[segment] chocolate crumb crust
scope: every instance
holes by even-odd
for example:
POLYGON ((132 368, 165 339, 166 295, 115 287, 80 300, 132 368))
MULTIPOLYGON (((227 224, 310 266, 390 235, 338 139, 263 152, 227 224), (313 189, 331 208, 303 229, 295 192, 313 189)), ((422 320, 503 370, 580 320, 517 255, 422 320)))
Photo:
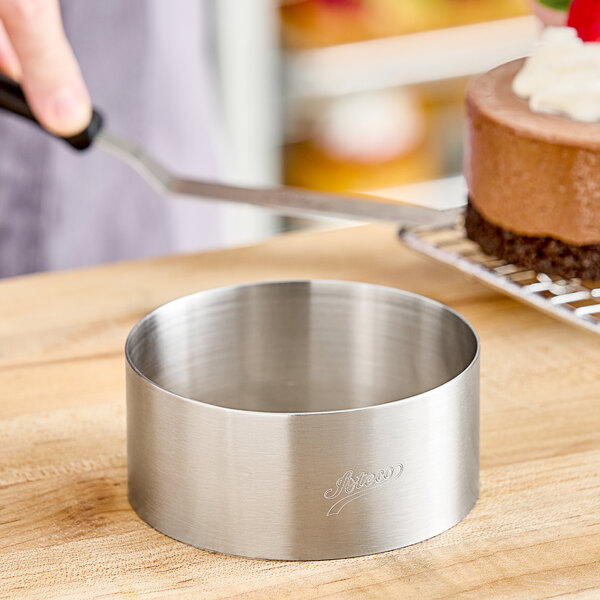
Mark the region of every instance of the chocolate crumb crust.
POLYGON ((545 273, 558 275, 568 278, 579 278, 589 280, 600 280, 600 244, 572 245, 550 237, 534 237, 520 235, 504 229, 491 223, 481 215, 469 200, 465 216, 465 224, 467 236, 481 247, 483 251, 511 263, 545 273))

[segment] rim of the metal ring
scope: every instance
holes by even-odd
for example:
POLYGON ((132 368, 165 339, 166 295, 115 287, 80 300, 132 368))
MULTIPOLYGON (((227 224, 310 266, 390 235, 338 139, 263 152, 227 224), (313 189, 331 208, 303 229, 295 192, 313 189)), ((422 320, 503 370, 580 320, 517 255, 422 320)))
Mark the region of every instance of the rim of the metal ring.
POLYGON ((433 393, 442 390, 458 379, 465 376, 472 369, 479 359, 481 348, 480 339, 475 329, 466 318, 448 305, 423 295, 410 291, 379 284, 346 280, 314 279, 292 279, 288 280, 272 280, 229 285, 203 290, 175 298, 160 305, 142 317, 133 327, 127 337, 125 345, 125 354, 127 363, 137 376, 144 380, 152 387, 176 399, 207 409, 224 411, 250 415, 260 415, 272 418, 309 417, 363 412, 389 408, 401 403, 415 402, 433 393), (390 293, 405 297, 413 297, 423 302, 440 308, 452 314, 465 324, 475 340, 475 352, 469 364, 455 376, 440 385, 415 395, 367 406, 335 410, 300 412, 280 412, 249 410, 222 406, 186 397, 164 388, 142 373, 134 363, 130 353, 130 344, 137 331, 142 328, 145 322, 160 312, 177 303, 196 296, 223 293, 234 290, 252 287, 271 286, 286 284, 321 285, 337 285, 351 287, 361 287, 378 288, 390 293))

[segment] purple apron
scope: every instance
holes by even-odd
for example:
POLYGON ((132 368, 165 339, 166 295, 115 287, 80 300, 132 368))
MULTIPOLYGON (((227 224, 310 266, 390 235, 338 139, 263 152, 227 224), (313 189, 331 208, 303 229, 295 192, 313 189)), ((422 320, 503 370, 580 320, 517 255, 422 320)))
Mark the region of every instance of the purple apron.
MULTIPOLYGON (((96 148, 80 155, 12 115, 0 114, 0 277, 38 271, 67 268, 117 260, 214 247, 219 244, 219 208, 209 204, 161 197, 127 166, 96 148)), ((219 178, 223 171, 222 128, 218 118, 215 78, 210 56, 206 3, 192 0, 169 2, 162 0, 103 0, 99 2, 61 1, 65 27, 81 66, 95 105, 104 112, 109 129, 142 144, 169 167, 187 176, 219 178)))

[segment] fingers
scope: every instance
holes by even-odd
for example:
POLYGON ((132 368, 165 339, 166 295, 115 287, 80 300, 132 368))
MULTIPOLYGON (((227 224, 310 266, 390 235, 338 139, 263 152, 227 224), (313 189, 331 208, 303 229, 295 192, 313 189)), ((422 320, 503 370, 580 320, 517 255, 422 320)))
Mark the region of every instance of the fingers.
POLYGON ((22 73, 20 80, 24 91, 32 110, 42 125, 55 134, 65 136, 76 134, 87 126, 91 117, 91 102, 78 65, 63 30, 58 0, 0 0, 0 16, 20 64, 22 73))
POLYGON ((0 71, 7 76, 17 81, 21 79, 22 72, 20 63, 4 27, 0 20, 0 71))

